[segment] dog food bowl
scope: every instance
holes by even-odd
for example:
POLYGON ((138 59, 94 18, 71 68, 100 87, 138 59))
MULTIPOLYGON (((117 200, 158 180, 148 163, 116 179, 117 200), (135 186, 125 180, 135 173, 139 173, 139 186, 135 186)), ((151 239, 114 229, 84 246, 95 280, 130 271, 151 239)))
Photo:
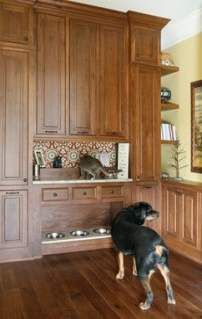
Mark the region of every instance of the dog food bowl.
POLYGON ((71 231, 70 233, 72 236, 79 237, 85 237, 89 235, 89 232, 84 230, 73 230, 75 231, 71 231))
POLYGON ((97 234, 103 235, 110 234, 110 229, 104 227, 100 227, 100 228, 93 229, 93 232, 97 234))
POLYGON ((61 239, 65 237, 65 234, 60 232, 54 232, 50 233, 47 233, 46 236, 47 239, 61 239))

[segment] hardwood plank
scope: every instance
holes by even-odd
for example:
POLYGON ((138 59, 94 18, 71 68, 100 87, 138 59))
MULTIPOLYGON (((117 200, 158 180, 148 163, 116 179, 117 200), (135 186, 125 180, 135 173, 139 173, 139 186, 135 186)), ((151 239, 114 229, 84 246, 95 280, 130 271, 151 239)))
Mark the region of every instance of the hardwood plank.
POLYGON ((47 256, 40 260, 1 264, 0 267, 0 319, 40 319, 44 318, 51 319, 55 318, 66 319, 84 319, 88 318, 99 319, 104 318, 109 319, 149 319, 157 319, 202 318, 202 306, 201 302, 202 288, 202 283, 200 279, 202 275, 202 269, 199 265, 181 256, 172 253, 170 257, 171 279, 175 293, 177 303, 175 307, 167 304, 164 282, 162 278, 158 272, 152 277, 151 284, 154 294, 154 302, 150 310, 146 312, 141 311, 138 307, 139 302, 144 298, 144 292, 138 279, 132 275, 132 258, 128 257, 125 258, 125 278, 119 282, 115 278, 117 270, 116 252, 111 249, 98 250, 47 256))

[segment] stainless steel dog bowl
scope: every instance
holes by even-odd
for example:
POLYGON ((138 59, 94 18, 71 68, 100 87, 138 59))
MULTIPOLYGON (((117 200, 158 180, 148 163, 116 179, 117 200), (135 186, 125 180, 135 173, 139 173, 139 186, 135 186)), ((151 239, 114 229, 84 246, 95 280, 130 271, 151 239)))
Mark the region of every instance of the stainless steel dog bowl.
POLYGON ((71 231, 70 233, 72 236, 79 237, 85 237, 89 235, 89 232, 84 230, 73 230, 75 231, 71 231))
POLYGON ((65 234, 61 232, 54 232, 50 233, 47 233, 46 236, 47 239, 61 239, 65 237, 65 234))
POLYGON ((108 234, 110 234, 110 229, 109 228, 101 227, 99 228, 93 229, 93 232, 97 234, 103 235, 108 234))

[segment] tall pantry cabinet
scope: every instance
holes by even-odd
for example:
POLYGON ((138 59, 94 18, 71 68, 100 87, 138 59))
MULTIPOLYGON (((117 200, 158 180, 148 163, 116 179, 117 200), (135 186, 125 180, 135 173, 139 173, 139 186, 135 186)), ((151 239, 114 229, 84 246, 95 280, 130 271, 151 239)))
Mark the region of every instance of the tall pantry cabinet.
POLYGON ((31 53, 30 49, 33 41, 31 28, 33 20, 32 13, 32 9, 29 5, 8 1, 1 3, 0 14, 0 113, 0 260, 17 259, 30 256, 28 245, 28 167, 29 109, 29 84, 31 53))

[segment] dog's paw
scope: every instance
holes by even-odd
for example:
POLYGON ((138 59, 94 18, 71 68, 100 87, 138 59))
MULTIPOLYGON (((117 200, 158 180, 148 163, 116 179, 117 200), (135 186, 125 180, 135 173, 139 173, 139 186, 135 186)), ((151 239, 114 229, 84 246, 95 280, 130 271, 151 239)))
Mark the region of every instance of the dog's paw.
POLYGON ((174 298, 172 299, 169 298, 168 300, 168 304, 172 304, 175 305, 176 304, 176 300, 174 298))
POLYGON ((139 305, 139 307, 140 309, 146 311, 144 310, 148 310, 151 306, 151 304, 145 302, 141 302, 139 305))
POLYGON ((120 280, 124 278, 124 272, 120 272, 116 275, 116 279, 120 280))

